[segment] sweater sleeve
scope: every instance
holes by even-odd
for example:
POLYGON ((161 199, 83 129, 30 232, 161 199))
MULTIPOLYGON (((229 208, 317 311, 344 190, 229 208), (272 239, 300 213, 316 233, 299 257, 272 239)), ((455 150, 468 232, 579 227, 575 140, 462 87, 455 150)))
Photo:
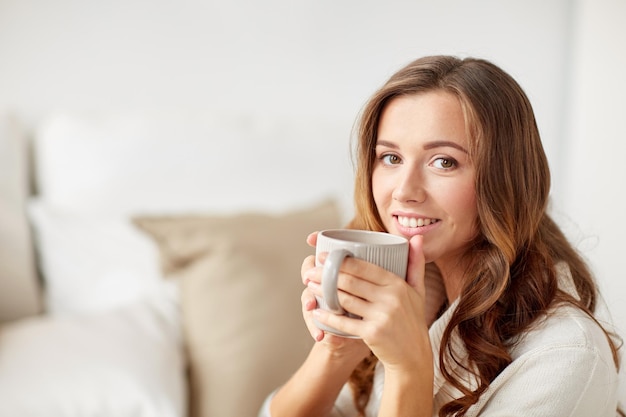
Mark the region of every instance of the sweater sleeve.
POLYGON ((257 417, 271 417, 270 409, 269 406, 272 399, 275 394, 276 390, 275 390, 267 396, 260 409, 257 417))
MULTIPOLYGON (((604 335, 599 329, 595 329, 592 339, 571 339, 564 343, 550 343, 537 346, 516 358, 493 382, 477 403, 470 410, 467 416, 492 417, 538 417, 542 416, 561 417, 615 417, 617 404, 617 371, 604 335)), ((550 329, 557 332, 563 329, 550 329)))

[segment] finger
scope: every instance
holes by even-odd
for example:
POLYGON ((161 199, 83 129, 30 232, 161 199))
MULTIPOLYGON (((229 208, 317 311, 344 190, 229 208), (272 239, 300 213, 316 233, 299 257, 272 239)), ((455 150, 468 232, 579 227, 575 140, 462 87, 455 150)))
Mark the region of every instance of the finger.
POLYGON ((309 290, 314 296, 323 297, 323 292, 320 283, 317 282, 313 280, 309 280, 311 281, 307 282, 307 287, 309 290))
POLYGON ((357 277, 362 281, 377 285, 386 285, 390 281, 397 279, 397 275, 373 263, 354 257, 346 257, 343 261, 340 267, 340 273, 357 277))
MULTIPOLYGON (((406 285, 403 280, 393 273, 388 271, 377 265, 355 258, 350 257, 344 259, 337 277, 337 283, 339 303, 343 308, 357 314, 357 312, 349 310, 344 303, 351 305, 358 304, 359 310, 367 305, 363 303, 357 303, 358 299, 364 301, 368 304, 387 296, 382 289, 389 286, 406 285)), ((320 271, 318 276, 311 276, 308 282, 315 281, 320 283, 322 273, 320 271)), ((323 267, 317 267, 321 270, 323 267)))
POLYGON ((316 261, 319 265, 323 265, 328 257, 328 252, 318 252, 320 253, 316 253, 316 261))
POLYGON ((315 256, 313 255, 308 255, 304 260, 301 267, 301 276, 303 284, 306 285, 308 281, 310 278, 310 273, 309 271, 314 268, 315 268, 315 256))
POLYGON ((395 305, 401 294, 405 293, 406 283, 396 275, 381 268, 380 275, 384 275, 384 279, 379 276, 377 282, 369 281, 363 278, 344 273, 340 273, 338 277, 338 300, 343 309, 354 314, 365 318, 369 316, 377 310, 380 314, 380 308, 374 306, 378 304, 381 305, 390 306, 395 305))
POLYGON ((315 311, 317 308, 317 302, 314 295, 308 288, 303 291, 301 296, 302 308, 302 312, 305 323, 306 326, 313 339, 319 342, 324 338, 324 332, 317 327, 314 323, 312 319, 312 311, 315 311))
POLYGON ((308 288, 302 291, 301 300, 303 311, 310 311, 314 310, 317 306, 317 299, 316 301, 315 294, 308 288))
POLYGON ((318 232, 317 231, 312 233, 307 236, 306 241, 309 246, 315 247, 316 245, 318 232))
POLYGON ((359 332, 363 321, 359 319, 350 317, 343 315, 334 314, 322 309, 314 309, 312 314, 318 322, 335 329, 343 333, 359 336, 359 332))
POLYGON ((348 312, 362 317, 368 316, 373 304, 371 301, 347 292, 343 291, 338 291, 338 300, 341 307, 348 312))
POLYGON ((407 283, 421 294, 425 293, 424 281, 425 269, 425 259, 423 251, 423 236, 419 235, 414 235, 409 242, 409 258, 407 268, 407 283))

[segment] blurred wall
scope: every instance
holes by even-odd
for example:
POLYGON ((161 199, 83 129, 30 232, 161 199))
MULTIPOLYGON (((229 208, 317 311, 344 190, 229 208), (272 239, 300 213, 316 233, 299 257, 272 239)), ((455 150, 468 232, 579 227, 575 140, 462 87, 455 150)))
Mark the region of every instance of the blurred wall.
MULTIPOLYGON (((600 286, 622 337, 626 339, 626 269, 622 263, 626 250, 626 223, 620 220, 626 212, 626 165, 622 159, 626 154, 626 27, 626 2, 622 0, 580 0, 575 14, 573 40, 575 46, 572 56, 572 71, 566 109, 568 115, 567 128, 562 147, 563 152, 565 187, 566 195, 562 206, 567 215, 563 223, 567 225, 570 236, 591 262, 599 280, 600 286)), ((623 366, 622 375, 621 397, 626 405, 626 371, 623 366)))
POLYGON ((490 59, 508 71, 520 82, 532 100, 552 167, 554 209, 574 240, 593 264, 619 327, 626 333, 626 286, 620 261, 626 227, 618 219, 626 205, 622 184, 626 179, 625 166, 620 160, 626 141, 624 121, 626 88, 623 72, 626 67, 625 1, 621 0, 522 0, 502 2, 497 0, 390 1, 356 0, 331 1, 251 0, 206 1, 122 0, 0 0, 0 111, 14 111, 31 129, 53 109, 100 111, 206 111, 248 113, 277 118, 289 117, 313 124, 320 118, 342 123, 348 133, 365 99, 394 71, 417 56, 428 54, 474 55, 490 59))
POLYGON ((396 69, 420 55, 436 53, 476 55, 494 60, 517 77, 534 100, 549 147, 554 148, 562 132, 561 109, 568 48, 571 5, 567 0, 479 1, 446 0, 437 2, 394 0, 387 2, 369 0, 313 1, 268 0, 261 2, 250 0, 206 1, 123 0, 95 1, 61 0, 0 0, 0 105, 16 110, 31 124, 54 108, 85 109, 219 109, 303 118, 325 117, 345 121, 348 130, 367 97, 396 69))

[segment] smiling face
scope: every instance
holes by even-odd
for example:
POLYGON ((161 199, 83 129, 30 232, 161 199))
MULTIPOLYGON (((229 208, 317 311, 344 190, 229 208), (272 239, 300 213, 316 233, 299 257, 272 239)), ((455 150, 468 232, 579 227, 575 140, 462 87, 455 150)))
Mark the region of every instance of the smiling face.
POLYGON ((450 93, 438 90, 396 97, 387 104, 380 117, 376 146, 376 157, 372 173, 372 193, 382 222, 389 233, 410 237, 419 234, 424 235, 424 250, 427 262, 435 262, 442 270, 456 265, 472 240, 477 234, 477 221, 478 215, 475 190, 475 171, 468 154, 469 142, 466 131, 464 116, 459 100, 450 93))

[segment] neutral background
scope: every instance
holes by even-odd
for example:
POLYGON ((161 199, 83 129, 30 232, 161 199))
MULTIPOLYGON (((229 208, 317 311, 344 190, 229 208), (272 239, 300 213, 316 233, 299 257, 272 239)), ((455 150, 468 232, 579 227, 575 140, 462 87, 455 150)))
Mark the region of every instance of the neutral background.
POLYGON ((427 54, 473 55, 490 59, 512 74, 522 84, 533 103, 553 171, 553 209, 557 219, 594 267, 618 328, 626 335, 626 282, 623 269, 625 222, 619 219, 626 213, 626 165, 622 160, 626 154, 626 46, 626 0, 484 0, 402 1, 342 0, 338 1, 250 0, 195 1, 133 0, 88 1, 54 0, 0 0, 0 111, 12 112, 31 129, 53 110, 122 112, 139 110, 240 112, 275 118, 288 118, 314 124, 316 120, 329 120, 345 127, 346 142, 357 114, 369 95, 394 71, 415 57, 427 54))

